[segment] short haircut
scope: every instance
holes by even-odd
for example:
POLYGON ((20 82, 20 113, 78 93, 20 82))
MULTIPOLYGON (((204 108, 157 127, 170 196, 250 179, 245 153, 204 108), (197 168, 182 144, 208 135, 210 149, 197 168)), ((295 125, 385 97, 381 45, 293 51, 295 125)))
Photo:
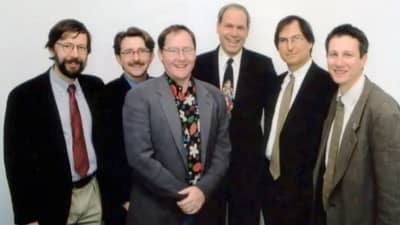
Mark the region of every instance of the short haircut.
POLYGON ((74 19, 64 19, 55 24, 51 29, 48 35, 48 40, 45 46, 46 48, 53 49, 57 41, 63 38, 66 33, 77 33, 76 37, 80 34, 85 34, 87 37, 87 49, 89 54, 91 51, 91 37, 90 33, 82 22, 79 21, 74 19))
POLYGON ((326 40, 325 45, 326 52, 328 52, 329 43, 332 38, 335 37, 345 36, 349 36, 358 40, 359 44, 359 49, 360 57, 362 57, 367 53, 368 53, 369 42, 364 32, 362 31, 358 28, 350 24, 343 24, 334 28, 328 35, 326 40))
POLYGON ((313 32, 311 26, 306 20, 299 16, 295 15, 290 15, 286 17, 285 17, 279 21, 278 25, 277 25, 274 37, 274 41, 276 48, 278 48, 279 40, 279 36, 280 32, 284 29, 284 27, 290 24, 295 21, 297 21, 299 25, 300 29, 302 33, 305 38, 309 43, 314 44, 315 40, 313 32))
POLYGON ((183 31, 188 32, 191 37, 194 46, 196 49, 196 41, 194 33, 188 28, 186 26, 179 24, 175 24, 170 26, 169 26, 162 31, 158 38, 158 46, 160 50, 163 50, 165 45, 166 36, 171 33, 175 33, 183 31))
POLYGON ((114 42, 113 46, 115 55, 119 55, 121 50, 121 43, 124 38, 129 37, 137 37, 142 38, 145 44, 146 48, 148 48, 152 53, 155 45, 154 41, 150 35, 145 31, 139 28, 135 27, 130 27, 125 31, 121 31, 116 34, 114 38, 114 42))
POLYGON ((242 5, 235 3, 231 3, 224 6, 219 10, 218 15, 218 23, 219 25, 222 21, 224 14, 227 10, 232 8, 240 10, 244 12, 246 16, 247 19, 246 22, 248 28, 250 25, 250 16, 248 10, 242 5))

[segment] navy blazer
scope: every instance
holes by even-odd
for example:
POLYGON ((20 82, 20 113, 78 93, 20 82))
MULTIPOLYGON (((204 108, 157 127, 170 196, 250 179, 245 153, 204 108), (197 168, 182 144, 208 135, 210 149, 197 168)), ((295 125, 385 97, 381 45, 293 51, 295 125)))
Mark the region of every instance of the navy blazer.
MULTIPOLYGON (((15 224, 24 224, 38 220, 40 225, 46 225, 65 224, 69 213, 72 189, 72 183, 71 172, 61 122, 50 83, 49 71, 48 71, 18 86, 10 92, 8 97, 4 129, 4 156, 6 171, 12 199, 15 224)), ((104 83, 97 77, 82 74, 78 78, 91 112, 92 120, 92 138, 97 156, 98 170, 100 172, 102 159, 100 155, 101 139, 101 119, 102 111, 100 94, 104 83)))
MULTIPOLYGON (((295 218, 297 224, 304 225, 309 222, 312 202, 312 173, 317 158, 323 123, 328 112, 330 101, 336 90, 337 86, 330 77, 328 72, 319 67, 313 62, 307 72, 299 90, 291 106, 281 131, 279 143, 280 145, 280 158, 281 174, 279 178, 271 183, 270 192, 272 192, 267 194, 273 199, 269 200, 278 204, 287 206, 287 209, 281 211, 274 216, 283 218, 288 217, 295 218)), ((266 150, 273 116, 275 107, 279 94, 280 86, 288 72, 286 72, 279 76, 279 80, 274 97, 270 99, 269 106, 265 116, 265 133, 263 149, 266 150)), ((270 177, 268 165, 265 165, 264 172, 270 177)))

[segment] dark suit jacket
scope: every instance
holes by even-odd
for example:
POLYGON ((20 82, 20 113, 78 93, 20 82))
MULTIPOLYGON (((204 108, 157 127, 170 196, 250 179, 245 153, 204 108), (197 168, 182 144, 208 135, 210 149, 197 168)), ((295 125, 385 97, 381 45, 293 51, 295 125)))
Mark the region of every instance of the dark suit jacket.
MULTIPOLYGON (((231 191, 232 197, 240 200, 240 196, 254 193, 258 170, 256 162, 263 156, 262 143, 262 135, 261 120, 265 97, 271 92, 271 87, 276 78, 276 74, 271 59, 265 56, 249 50, 243 49, 235 99, 229 128, 232 147, 232 159, 230 173, 231 178, 235 185, 229 185, 233 188, 231 191)), ((197 56, 196 63, 193 73, 195 77, 211 84, 219 88, 218 49, 197 56)), ((250 199, 247 195, 245 198, 250 199)))
MULTIPOLYGON (((400 197, 399 193, 400 185, 399 177, 400 173, 400 108, 397 102, 374 83, 366 79, 364 88, 345 128, 337 157, 334 177, 333 179, 334 187, 328 198, 328 208, 326 212, 326 222, 330 225, 394 225, 400 223, 400 197)), ((328 117, 324 124, 322 139, 320 147, 320 152, 314 173, 314 185, 317 185, 317 178, 322 176, 321 164, 325 164, 325 155, 328 136, 335 112, 336 102, 335 98, 333 98, 328 117)), ((323 195, 319 192, 315 195, 323 195)))
POLYGON ((122 122, 122 107, 124 103, 126 94, 131 88, 123 75, 118 78, 108 83, 105 88, 106 112, 106 116, 107 132, 108 136, 107 141, 107 146, 105 149, 104 173, 105 177, 105 182, 103 187, 104 193, 103 197, 104 201, 104 216, 106 224, 124 224, 126 214, 122 205, 124 202, 129 201, 129 195, 131 187, 131 177, 130 168, 126 159, 126 154, 124 144, 122 122))
MULTIPOLYGON (((38 220, 40 225, 46 225, 65 224, 69 213, 72 187, 72 181, 66 146, 61 123, 55 100, 50 84, 49 71, 18 86, 9 93, 6 112, 4 131, 4 156, 6 171, 12 199, 15 220, 15 224, 24 224, 38 220)), ((99 92, 103 86, 102 80, 93 76, 82 75, 78 78, 90 109, 93 123, 92 131, 93 135, 92 139, 96 152, 99 152, 101 136, 98 122, 101 116, 99 92)), ((98 154, 98 170, 101 170, 101 159, 98 154)))
MULTIPOLYGON (((220 212, 221 216, 220 223, 223 224, 225 219, 225 201, 229 201, 229 220, 230 224, 247 224, 258 223, 259 219, 258 212, 259 211, 257 202, 260 198, 257 189, 257 185, 261 170, 258 161, 263 158, 261 118, 263 109, 265 109, 265 99, 274 91, 270 88, 275 87, 276 75, 271 59, 265 56, 249 50, 243 49, 238 80, 236 88, 236 93, 229 130, 232 147, 232 158, 228 176, 220 191, 219 198, 221 198, 220 212)), ((218 48, 212 51, 199 55, 196 60, 196 64, 193 73, 195 77, 220 88, 219 77, 218 48)))
MULTIPOLYGON (((184 215, 175 203, 181 198, 176 192, 188 186, 186 181, 187 169, 187 160, 186 151, 183 146, 181 122, 179 118, 177 107, 165 75, 164 76, 147 81, 136 88, 128 92, 123 109, 123 122, 127 155, 129 164, 133 169, 139 180, 133 183, 131 198, 132 204, 128 213, 127 224, 132 225, 177 224, 182 224, 184 215)), ((216 225, 213 213, 213 192, 217 188, 229 165, 230 145, 228 134, 228 126, 230 115, 226 107, 224 96, 216 89, 210 85, 195 79, 196 93, 200 116, 201 150, 201 160, 203 164, 202 176, 196 185, 202 190, 206 197, 206 203, 196 217, 199 222, 198 225, 216 225)))
MULTIPOLYGON (((331 98, 336 90, 336 86, 331 79, 328 73, 319 67, 314 63, 312 63, 292 104, 280 134, 280 154, 281 176, 275 181, 271 182, 269 197, 270 201, 288 208, 279 211, 277 206, 272 205, 273 209, 277 209, 274 215, 269 215, 279 220, 292 218, 297 221, 297 225, 307 224, 310 216, 312 199, 312 172, 316 161, 322 128, 323 122, 327 114, 331 98)), ((280 86, 288 72, 279 76, 280 81, 273 101, 269 103, 265 117, 265 127, 264 152, 267 145, 275 106, 278 98, 280 86)), ((270 177, 270 173, 267 164, 263 171, 270 177)))
POLYGON ((104 165, 105 167, 104 172, 106 181, 103 186, 104 210, 104 215, 106 224, 116 225, 121 224, 125 224, 126 211, 122 206, 122 204, 129 201, 129 194, 131 190, 132 180, 132 174, 126 158, 126 153, 124 143, 122 121, 122 109, 125 99, 126 94, 131 88, 123 74, 118 78, 111 81, 105 86, 106 112, 106 121, 108 134, 104 165))

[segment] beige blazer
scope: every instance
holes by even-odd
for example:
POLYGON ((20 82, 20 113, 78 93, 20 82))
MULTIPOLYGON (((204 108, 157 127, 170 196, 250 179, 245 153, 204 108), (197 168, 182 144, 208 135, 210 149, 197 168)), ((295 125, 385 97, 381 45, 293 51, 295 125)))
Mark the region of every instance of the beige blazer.
MULTIPOLYGON (((375 84, 366 78, 364 89, 345 128, 336 164, 334 179, 334 187, 328 198, 328 207, 326 211, 326 221, 328 225, 400 225, 400 109, 398 103, 375 84)), ((331 125, 335 112, 335 101, 333 99, 328 116, 325 122, 321 140, 320 151, 314 173, 314 190, 322 190, 317 185, 323 184, 317 180, 322 178, 325 158, 326 145, 331 125)), ((316 195, 323 195, 319 191, 316 195)))

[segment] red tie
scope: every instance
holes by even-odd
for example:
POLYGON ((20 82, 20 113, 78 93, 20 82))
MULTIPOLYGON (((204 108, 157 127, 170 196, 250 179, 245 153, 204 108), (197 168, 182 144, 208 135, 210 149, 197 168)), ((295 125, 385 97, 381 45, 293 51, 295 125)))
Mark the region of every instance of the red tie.
POLYGON ((76 172, 82 177, 86 177, 89 167, 88 157, 86 147, 83 131, 81 118, 78 105, 75 97, 75 93, 76 89, 75 85, 71 84, 68 88, 69 97, 70 111, 71 119, 71 123, 73 142, 73 155, 75 167, 76 172))

